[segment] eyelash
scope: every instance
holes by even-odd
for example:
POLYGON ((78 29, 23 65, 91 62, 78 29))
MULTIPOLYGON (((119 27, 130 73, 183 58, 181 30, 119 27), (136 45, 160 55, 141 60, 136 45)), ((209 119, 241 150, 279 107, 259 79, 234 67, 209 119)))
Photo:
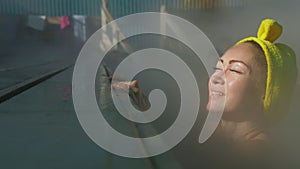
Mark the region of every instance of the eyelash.
POLYGON ((239 74, 242 74, 242 72, 232 69, 228 69, 231 71, 239 74))
MULTIPOLYGON (((243 73, 234 69, 229 69, 230 71, 240 74, 241 74, 243 73)), ((221 71, 223 69, 216 67, 212 68, 216 71, 221 71)))

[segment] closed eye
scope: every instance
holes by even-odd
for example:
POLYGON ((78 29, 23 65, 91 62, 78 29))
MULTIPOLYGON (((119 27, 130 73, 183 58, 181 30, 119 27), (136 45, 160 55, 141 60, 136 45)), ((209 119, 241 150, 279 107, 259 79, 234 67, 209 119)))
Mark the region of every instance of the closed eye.
POLYGON ((242 74, 242 72, 234 69, 228 69, 232 72, 236 72, 234 73, 242 74))

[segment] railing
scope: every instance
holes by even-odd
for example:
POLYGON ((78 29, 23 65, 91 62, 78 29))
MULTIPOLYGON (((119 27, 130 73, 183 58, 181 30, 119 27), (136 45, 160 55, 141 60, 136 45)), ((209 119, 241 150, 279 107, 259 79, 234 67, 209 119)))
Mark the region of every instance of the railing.
MULTIPOLYGON (((52 16, 73 15, 98 16, 102 13, 101 12, 102 0, 0 0, 0 14, 9 15, 26 15, 31 14, 52 16)), ((114 18, 118 18, 126 15, 141 12, 150 12, 148 11, 156 12, 160 11, 160 5, 165 5, 167 9, 201 9, 224 8, 232 8, 244 6, 248 0, 107 0, 107 7, 111 13, 114 18)))
MULTIPOLYGON (((114 36, 111 40, 105 33, 101 35, 102 37, 101 41, 100 46, 103 50, 106 50, 108 45, 109 47, 110 45, 110 44, 115 42, 119 42, 124 51, 128 53, 131 53, 132 50, 130 45, 127 43, 123 41, 124 42, 120 42, 122 40, 120 39, 125 39, 125 37, 123 33, 121 31, 118 25, 114 22, 112 22, 112 30, 106 30, 104 27, 105 31, 112 31, 112 33, 114 36)), ((110 22, 114 20, 110 12, 107 8, 107 0, 102 0, 101 17, 101 26, 103 26, 110 22)), ((115 46, 115 48, 116 50, 118 46, 115 46)))
POLYGON ((0 14, 5 15, 26 15, 30 14, 43 15, 51 16, 76 15, 99 16, 100 14, 100 9, 102 4, 101 0, 1 0, 0 3, 0 14))

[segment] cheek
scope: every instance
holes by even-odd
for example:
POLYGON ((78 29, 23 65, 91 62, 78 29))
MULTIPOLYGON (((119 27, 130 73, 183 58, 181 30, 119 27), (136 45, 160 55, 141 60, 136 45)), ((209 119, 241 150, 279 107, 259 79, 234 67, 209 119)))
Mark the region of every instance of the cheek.
POLYGON ((252 103, 257 102, 257 101, 259 98, 259 92, 253 80, 247 79, 236 79, 236 80, 229 82, 227 86, 228 100, 229 98, 231 103, 232 101, 232 104, 236 103, 236 102, 245 104, 248 103, 252 103))
POLYGON ((244 79, 233 79, 235 80, 230 80, 227 84, 226 93, 228 93, 227 95, 228 99, 229 99, 236 102, 244 100, 244 99, 249 97, 249 93, 250 94, 254 91, 251 88, 251 83, 248 81, 244 79))

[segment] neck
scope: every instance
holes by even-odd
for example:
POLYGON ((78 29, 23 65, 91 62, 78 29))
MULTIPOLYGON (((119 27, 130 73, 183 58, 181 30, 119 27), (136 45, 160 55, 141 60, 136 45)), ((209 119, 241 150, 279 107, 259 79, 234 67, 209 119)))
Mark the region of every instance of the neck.
POLYGON ((267 128, 264 122, 264 120, 249 120, 240 122, 230 121, 222 119, 219 126, 221 131, 224 135, 226 137, 236 142, 246 141, 257 140, 265 140, 267 139, 266 128, 267 128))

